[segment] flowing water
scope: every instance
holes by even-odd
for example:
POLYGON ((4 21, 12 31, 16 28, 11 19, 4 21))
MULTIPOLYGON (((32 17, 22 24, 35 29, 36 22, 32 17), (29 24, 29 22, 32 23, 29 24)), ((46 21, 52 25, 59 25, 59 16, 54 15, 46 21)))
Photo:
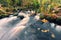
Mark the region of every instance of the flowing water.
POLYGON ((9 15, 11 16, 6 18, 0 19, 0 40, 9 40, 13 37, 16 37, 14 35, 18 34, 18 33, 24 29, 26 27, 27 27, 33 23, 34 23, 38 20, 35 19, 36 16, 39 16, 37 15, 32 17, 27 15, 27 14, 19 12, 21 13, 18 13, 26 17, 25 18, 21 19, 16 16, 9 15))
POLYGON ((38 14, 34 16, 28 16, 31 14, 26 14, 21 12, 17 15, 19 15, 19 17, 11 15, 10 16, 6 18, 0 19, 0 40, 56 40, 61 40, 60 38, 61 36, 59 33, 61 32, 61 26, 57 25, 56 25, 53 23, 47 23, 37 22, 39 19, 39 15, 41 14, 38 14), (54 39, 49 38, 48 36, 52 33, 51 32, 46 34, 41 32, 37 31, 37 28, 40 29, 40 27, 41 25, 42 27, 41 28, 44 29, 48 29, 53 32, 56 36, 56 38, 54 39), (20 19, 21 14, 23 16, 25 17, 22 19, 20 19), (59 39, 58 38, 59 34, 60 35, 59 39), (44 38, 46 38, 47 36, 47 39, 44 38), (32 25, 33 23, 33 27, 32 25), (37 24, 34 24, 35 23, 37 24), (31 26, 30 27, 30 25, 31 25, 31 26), (45 35, 46 35, 46 36, 45 37, 45 35), (39 36, 40 36, 40 37, 39 38, 39 36), (38 26, 38 27, 37 27, 37 26, 38 26))

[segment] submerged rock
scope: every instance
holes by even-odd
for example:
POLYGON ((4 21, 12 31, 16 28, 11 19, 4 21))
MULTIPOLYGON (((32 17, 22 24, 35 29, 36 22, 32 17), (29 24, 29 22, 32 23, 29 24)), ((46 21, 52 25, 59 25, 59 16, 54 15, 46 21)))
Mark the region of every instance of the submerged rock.
POLYGON ((50 35, 52 36, 50 37, 55 38, 55 35, 53 34, 50 35))

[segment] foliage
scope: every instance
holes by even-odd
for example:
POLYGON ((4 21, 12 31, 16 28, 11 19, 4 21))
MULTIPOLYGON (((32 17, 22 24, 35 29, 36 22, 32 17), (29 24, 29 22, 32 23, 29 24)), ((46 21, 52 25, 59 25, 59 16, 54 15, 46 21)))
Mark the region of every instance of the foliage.
POLYGON ((8 7, 13 7, 16 11, 18 6, 19 7, 21 7, 19 9, 21 9, 22 6, 22 8, 26 9, 24 8, 35 10, 36 12, 40 12, 45 14, 48 13, 53 13, 51 11, 55 8, 60 5, 61 7, 61 0, 0 0, 0 4, 3 4, 4 6, 5 8, 5 6, 8 7))
POLYGON ((61 1, 59 0, 42 0, 41 7, 41 11, 45 13, 51 13, 51 10, 56 7, 60 5, 61 1))
POLYGON ((7 7, 14 6, 20 6, 21 4, 21 0, 1 0, 3 1, 0 0, 0 4, 3 4, 5 6, 9 6, 7 7))

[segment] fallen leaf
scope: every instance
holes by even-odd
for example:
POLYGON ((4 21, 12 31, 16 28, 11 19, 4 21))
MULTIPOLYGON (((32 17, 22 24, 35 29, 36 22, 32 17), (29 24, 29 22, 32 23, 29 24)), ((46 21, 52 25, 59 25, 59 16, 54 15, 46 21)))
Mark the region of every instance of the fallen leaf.
POLYGON ((40 20, 45 23, 49 21, 45 19, 42 19, 44 20, 40 20))
POLYGON ((43 32, 49 32, 49 28, 48 30, 40 30, 43 32))

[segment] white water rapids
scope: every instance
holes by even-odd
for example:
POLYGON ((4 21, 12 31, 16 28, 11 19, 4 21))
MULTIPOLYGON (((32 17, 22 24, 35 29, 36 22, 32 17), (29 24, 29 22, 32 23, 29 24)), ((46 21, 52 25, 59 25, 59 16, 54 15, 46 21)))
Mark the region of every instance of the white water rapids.
MULTIPOLYGON (((31 24, 36 22, 37 21, 39 17, 39 15, 37 15, 33 17, 27 16, 29 15, 22 13, 18 13, 21 15, 25 16, 25 18, 21 20, 20 18, 17 18, 17 16, 14 16, 6 18, 0 19, 0 40, 10 40, 14 37, 16 36, 14 35, 18 35, 19 31, 20 32, 25 28, 31 24), (37 16, 38 18, 36 18, 37 16)), ((18 38, 17 36, 17 40, 21 40, 18 38)))

